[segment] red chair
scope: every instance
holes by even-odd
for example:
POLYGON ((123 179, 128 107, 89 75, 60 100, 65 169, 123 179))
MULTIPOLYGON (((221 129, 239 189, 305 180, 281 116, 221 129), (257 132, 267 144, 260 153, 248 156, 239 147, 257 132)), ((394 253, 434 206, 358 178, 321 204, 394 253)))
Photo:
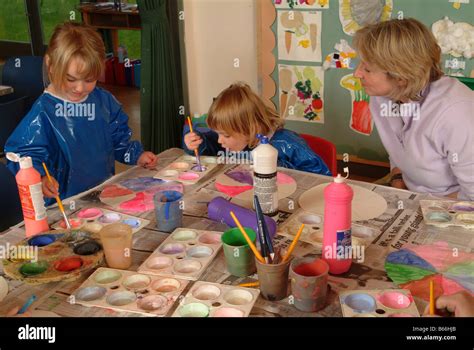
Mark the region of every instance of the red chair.
POLYGON ((300 134, 301 137, 306 141, 308 145, 317 155, 321 157, 328 167, 331 172, 333 176, 337 176, 337 160, 336 156, 337 154, 335 145, 331 142, 319 137, 311 135, 305 134, 300 134))

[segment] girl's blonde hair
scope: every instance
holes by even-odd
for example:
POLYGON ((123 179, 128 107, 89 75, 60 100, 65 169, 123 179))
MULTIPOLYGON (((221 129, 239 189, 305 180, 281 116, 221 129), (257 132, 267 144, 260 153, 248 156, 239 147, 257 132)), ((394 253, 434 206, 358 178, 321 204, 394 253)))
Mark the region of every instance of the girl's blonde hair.
POLYGON ((275 110, 265 105, 258 95, 252 91, 249 85, 239 82, 233 84, 220 93, 211 106, 208 114, 207 123, 210 128, 221 131, 231 135, 238 133, 249 137, 249 147, 253 148, 259 143, 255 135, 259 134, 267 135, 275 131, 283 126, 284 122, 280 117, 275 110))
POLYGON ((80 63, 80 73, 82 78, 98 80, 105 66, 105 47, 102 38, 96 30, 86 25, 70 22, 66 22, 57 26, 52 34, 46 54, 45 62, 46 62, 49 80, 55 85, 60 88, 65 84, 69 65, 72 59, 79 59, 80 63))
POLYGON ((353 43, 362 60, 374 65, 387 73, 388 77, 396 82, 396 87, 389 97, 394 100, 420 100, 420 93, 427 84, 441 78, 444 74, 441 68, 441 50, 434 36, 426 26, 417 20, 411 18, 401 20, 395 19, 367 26, 356 32, 353 43))

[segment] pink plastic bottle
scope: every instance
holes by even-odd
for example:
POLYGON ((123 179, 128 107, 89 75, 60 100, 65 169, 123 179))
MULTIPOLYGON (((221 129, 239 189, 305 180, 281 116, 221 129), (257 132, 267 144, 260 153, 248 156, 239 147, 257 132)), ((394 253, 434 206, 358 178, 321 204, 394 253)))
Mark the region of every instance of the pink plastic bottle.
POLYGON ((33 166, 31 157, 25 157, 19 158, 17 155, 9 153, 7 156, 10 160, 15 161, 20 163, 20 169, 16 176, 16 181, 18 186, 20 199, 25 223, 26 236, 30 237, 42 232, 49 230, 42 189, 41 175, 33 166))
POLYGON ((351 204, 353 197, 353 191, 351 187, 345 183, 345 179, 339 173, 332 183, 324 189, 325 202, 323 236, 323 245, 322 258, 329 264, 329 272, 333 274, 341 274, 348 271, 351 265, 352 261, 351 228, 351 204))

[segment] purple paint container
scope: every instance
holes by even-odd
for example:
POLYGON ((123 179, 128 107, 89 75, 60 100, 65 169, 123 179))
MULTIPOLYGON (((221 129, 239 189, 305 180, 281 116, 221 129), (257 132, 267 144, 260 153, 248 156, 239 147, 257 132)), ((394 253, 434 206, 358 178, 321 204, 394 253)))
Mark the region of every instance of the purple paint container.
MULTIPOLYGON (((243 227, 247 227, 253 229, 256 233, 258 225, 255 211, 231 203, 222 197, 216 197, 208 204, 208 217, 209 219, 227 224, 230 228, 237 227, 229 212, 233 211, 243 227)), ((264 216, 268 231, 271 238, 275 236, 277 226, 275 221, 268 216, 264 216)))

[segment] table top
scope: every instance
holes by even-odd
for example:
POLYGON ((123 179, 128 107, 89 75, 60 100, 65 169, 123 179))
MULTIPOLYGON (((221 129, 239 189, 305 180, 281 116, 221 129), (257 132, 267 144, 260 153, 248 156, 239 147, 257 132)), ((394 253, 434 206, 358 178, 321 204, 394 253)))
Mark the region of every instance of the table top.
MULTIPOLYGON (((396 287, 388 278, 384 268, 385 257, 389 253, 409 243, 430 243, 434 240, 444 240, 459 248, 466 250, 474 246, 474 235, 466 229, 445 230, 424 224, 419 206, 419 199, 426 199, 426 195, 355 181, 348 182, 373 191, 381 195, 387 200, 388 206, 384 214, 375 219, 353 223, 363 232, 372 232, 371 243, 365 250, 365 260, 360 263, 354 261, 349 272, 338 276, 329 276, 330 289, 326 307, 315 313, 306 313, 297 310, 291 303, 291 296, 276 302, 267 301, 260 296, 254 306, 250 316, 284 316, 303 317, 342 316, 338 293, 342 291, 357 289, 387 289, 396 287)), ((34 292, 38 298, 31 309, 51 311, 61 316, 101 317, 105 316, 124 317, 136 317, 136 314, 83 306, 69 302, 69 297, 87 278, 94 271, 91 271, 74 282, 58 282, 40 285, 29 285, 19 281, 8 280, 10 292, 0 305, 0 316, 14 306, 23 304, 34 292)), ((207 203, 217 195, 224 196, 213 187, 217 175, 236 166, 231 164, 220 164, 197 184, 185 186, 183 227, 224 232, 227 225, 207 219, 207 203)), ((182 149, 170 149, 159 154, 159 164, 156 169, 151 170, 135 167, 113 177, 100 186, 84 193, 63 201, 69 215, 85 207, 107 207, 97 199, 102 186, 137 177, 151 177, 183 154, 182 149), (69 209, 74 201, 74 210, 69 209)), ((156 229, 155 213, 151 211, 137 216, 150 220, 150 224, 133 235, 132 266, 128 269, 134 272, 169 235, 156 229)), ((281 168, 278 170, 293 177, 297 183, 297 191, 288 198, 280 200, 280 208, 292 208, 281 212, 278 220, 279 226, 301 210, 296 202, 298 197, 307 190, 319 184, 330 182, 333 178, 281 168), (294 201, 294 207, 287 205, 289 201, 294 201)), ((221 250, 198 280, 233 285, 256 281, 257 275, 242 278, 230 275, 226 269, 223 251, 221 250)), ((0 245, 14 244, 25 238, 25 231, 21 223, 0 235, 0 245)), ((300 242, 292 255, 299 257, 320 255, 320 249, 308 243, 300 242)), ((50 226, 62 219, 56 206, 47 210, 50 226)), ((288 247, 292 240, 288 237, 277 235, 275 239, 275 246, 288 247)), ((421 314, 427 303, 414 298, 421 314)), ((171 315, 177 307, 176 303, 167 315, 171 315)), ((187 292, 194 283, 190 283, 183 293, 187 292)))

